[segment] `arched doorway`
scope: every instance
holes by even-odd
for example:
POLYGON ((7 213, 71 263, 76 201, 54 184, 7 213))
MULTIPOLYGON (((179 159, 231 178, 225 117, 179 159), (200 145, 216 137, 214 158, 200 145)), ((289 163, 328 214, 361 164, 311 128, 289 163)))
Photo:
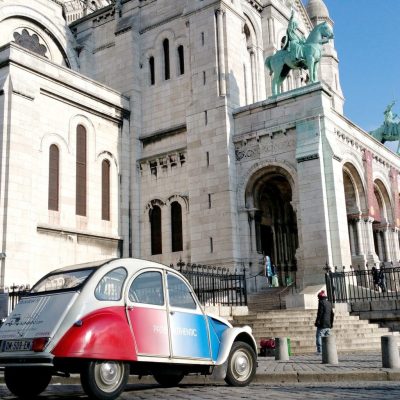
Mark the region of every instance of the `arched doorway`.
POLYGON ((364 264, 374 258, 372 255, 373 251, 368 240, 369 221, 364 218, 368 213, 366 201, 365 192, 360 175, 354 165, 347 163, 343 166, 343 181, 345 197, 349 242, 351 254, 352 265, 366 266, 364 264))
POLYGON ((393 224, 393 217, 391 204, 389 195, 382 181, 376 179, 374 187, 374 213, 373 232, 375 251, 381 262, 391 262, 391 253, 389 243, 389 232, 390 228, 393 224))
POLYGON ((255 211, 254 219, 255 227, 255 237, 256 249, 259 254, 268 255, 277 269, 277 274, 281 284, 288 284, 295 281, 296 277, 296 250, 298 247, 298 236, 296 215, 293 209, 292 202, 293 196, 292 187, 288 179, 287 172, 277 166, 257 173, 253 180, 252 186, 247 193, 247 203, 253 202, 255 211))

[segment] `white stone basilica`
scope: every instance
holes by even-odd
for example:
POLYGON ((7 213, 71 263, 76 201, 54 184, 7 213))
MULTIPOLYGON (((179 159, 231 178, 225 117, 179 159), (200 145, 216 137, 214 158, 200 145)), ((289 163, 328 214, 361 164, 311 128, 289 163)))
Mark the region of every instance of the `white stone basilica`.
POLYGON ((294 279, 300 288, 323 283, 323 265, 361 265, 380 261, 397 263, 400 258, 399 157, 343 116, 344 99, 340 85, 338 58, 332 40, 325 46, 319 70, 320 83, 307 84, 307 71, 294 70, 284 83, 282 93, 271 97, 271 78, 263 60, 281 48, 293 7, 296 11, 300 34, 307 35, 317 23, 324 21, 334 28, 323 0, 309 0, 305 6, 300 0, 77 0, 0 0, 0 111, 1 115, 0 214, 0 286, 31 283, 50 270, 63 265, 122 256, 133 256, 170 264, 178 261, 225 266, 254 275, 263 270, 263 255, 269 255, 275 264, 287 266, 279 270, 281 284, 294 279))

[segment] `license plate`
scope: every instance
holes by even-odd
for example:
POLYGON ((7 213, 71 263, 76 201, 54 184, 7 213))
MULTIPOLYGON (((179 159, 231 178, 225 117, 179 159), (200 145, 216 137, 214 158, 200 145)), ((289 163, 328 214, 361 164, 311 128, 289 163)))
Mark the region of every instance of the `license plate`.
POLYGON ((30 351, 32 348, 32 340, 9 340, 3 342, 2 351, 4 352, 25 351, 30 351))

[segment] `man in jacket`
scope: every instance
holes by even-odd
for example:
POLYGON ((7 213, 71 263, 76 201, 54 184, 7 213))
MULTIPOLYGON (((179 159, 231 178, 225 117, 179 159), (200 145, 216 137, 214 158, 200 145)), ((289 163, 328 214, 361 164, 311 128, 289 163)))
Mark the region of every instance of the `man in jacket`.
POLYGON ((317 315, 315 325, 317 329, 316 334, 316 341, 317 353, 320 354, 322 349, 321 336, 330 336, 330 330, 333 326, 334 315, 332 307, 332 304, 328 301, 326 293, 323 290, 318 293, 318 297, 319 301, 317 315))

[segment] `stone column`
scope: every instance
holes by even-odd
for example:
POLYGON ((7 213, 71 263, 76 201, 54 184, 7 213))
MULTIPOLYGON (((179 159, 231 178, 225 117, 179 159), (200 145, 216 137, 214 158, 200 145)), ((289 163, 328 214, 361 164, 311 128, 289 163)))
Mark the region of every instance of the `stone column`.
POLYGON ((257 84, 255 72, 256 71, 255 54, 253 50, 251 50, 250 53, 250 59, 252 84, 252 97, 253 103, 257 101, 256 92, 257 84))
POLYGON ((272 26, 272 19, 270 18, 268 18, 268 43, 271 44, 273 43, 273 39, 272 26))
POLYGON ((367 236, 368 246, 367 253, 370 254, 375 254, 374 244, 373 235, 372 222, 373 224, 373 218, 366 218, 365 221, 367 232, 367 236))
POLYGON ((383 243, 386 255, 386 259, 384 261, 390 262, 391 261, 392 261, 390 249, 389 244, 389 228, 387 225, 386 227, 383 231, 383 239, 384 243, 383 243))
POLYGON ((350 245, 351 255, 353 256, 357 254, 356 249, 354 237, 354 226, 352 222, 350 220, 348 224, 349 234, 350 245))
POLYGON ((373 231, 373 236, 375 232, 376 236, 377 234, 377 241, 376 239, 378 249, 376 249, 377 255, 380 261, 383 261, 383 249, 382 242, 381 231, 379 230, 375 231, 373 231))
POLYGON ((225 66, 225 57, 224 34, 224 22, 223 18, 224 16, 224 12, 221 8, 216 11, 217 21, 217 39, 218 61, 219 83, 219 88, 220 96, 225 96, 226 94, 225 66))
POLYGON ((400 258, 399 237, 399 230, 397 227, 393 227, 395 228, 392 228, 393 249, 393 261, 399 262, 400 258))
POLYGON ((257 247, 256 238, 255 213, 259 210, 255 209, 247 209, 248 216, 249 232, 249 252, 252 253, 256 252, 257 247))
POLYGON ((359 255, 363 255, 364 253, 364 247, 362 229, 362 225, 361 227, 362 222, 361 217, 356 219, 357 238, 358 244, 359 255))

